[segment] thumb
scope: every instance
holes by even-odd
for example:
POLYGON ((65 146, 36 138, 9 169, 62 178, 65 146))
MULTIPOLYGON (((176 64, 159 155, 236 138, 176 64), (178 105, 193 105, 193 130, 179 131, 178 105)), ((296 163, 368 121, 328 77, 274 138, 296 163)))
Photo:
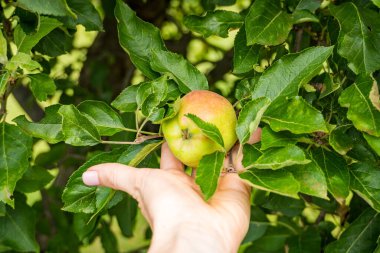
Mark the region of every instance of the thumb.
POLYGON ((121 164, 117 163, 105 163, 90 167, 87 171, 82 174, 82 179, 85 184, 89 186, 103 186, 112 188, 117 190, 121 190, 126 192, 136 199, 138 191, 142 183, 146 169, 139 169, 121 164))

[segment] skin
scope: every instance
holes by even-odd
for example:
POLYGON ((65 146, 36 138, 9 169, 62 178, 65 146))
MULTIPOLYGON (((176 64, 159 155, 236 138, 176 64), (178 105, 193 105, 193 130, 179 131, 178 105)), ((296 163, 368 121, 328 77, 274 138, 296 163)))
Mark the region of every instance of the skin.
POLYGON ((167 120, 162 123, 162 130, 170 149, 176 157, 186 165, 195 168, 197 167, 200 160, 204 155, 213 153, 218 150, 222 151, 221 147, 204 135, 191 119, 184 116, 189 113, 193 114, 205 121, 214 124, 219 130, 223 138, 226 151, 230 150, 236 141, 237 137, 235 131, 237 119, 234 109, 230 102, 222 96, 210 91, 201 90, 190 92, 181 99, 179 111, 177 115, 171 119, 167 120))
MULTIPOLYGON (((229 253, 236 252, 248 229, 250 217, 250 187, 234 173, 228 173, 221 177, 216 193, 209 201, 205 202, 193 178, 184 172, 184 166, 172 153, 165 142, 162 147, 160 169, 150 169, 146 168, 140 169, 115 163, 100 164, 92 167, 87 171, 96 172, 98 179, 97 185, 109 187, 127 192, 137 200, 144 216, 151 226, 153 233, 152 243, 148 252, 152 253, 195 253, 229 253)), ((237 148, 232 149, 233 166, 239 170, 244 170, 241 162, 242 156, 237 154, 237 148)), ((250 143, 259 142, 261 135, 260 129, 251 136, 250 143)), ((228 156, 225 161, 227 166, 228 156)))

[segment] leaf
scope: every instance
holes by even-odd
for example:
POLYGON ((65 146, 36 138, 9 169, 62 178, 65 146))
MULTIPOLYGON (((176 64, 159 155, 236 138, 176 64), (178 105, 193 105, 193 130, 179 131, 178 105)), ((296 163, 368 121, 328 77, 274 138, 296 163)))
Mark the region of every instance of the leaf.
MULTIPOLYGON (((63 209, 64 211, 79 213, 79 212, 86 213, 98 213, 106 208, 109 208, 117 204, 118 202, 114 202, 113 205, 108 205, 115 194, 115 191, 109 188, 103 187, 93 187, 84 185, 82 178, 82 174, 90 167, 98 164, 116 162, 131 166, 136 167, 152 152, 158 148, 162 143, 162 141, 144 141, 146 142, 136 145, 126 146, 107 153, 100 153, 89 160, 85 163, 72 174, 66 186, 62 195, 62 199, 64 204, 63 209)), ((123 200, 120 197, 119 202, 123 200)))
POLYGON ((309 10, 310 12, 314 12, 319 8, 321 4, 320 0, 300 0, 296 7, 296 10, 309 10))
POLYGON ((249 145, 251 144, 244 144, 243 147, 243 158, 242 163, 244 167, 247 167, 251 165, 256 162, 256 161, 263 153, 264 152, 260 150, 260 144, 256 143, 258 144, 249 145))
POLYGON ((84 26, 87 31, 103 31, 103 25, 102 20, 98 12, 91 2, 92 1, 86 0, 66 0, 69 6, 73 13, 75 13, 76 17, 70 16, 65 16, 62 21, 66 24, 67 28, 76 29, 76 25, 80 24, 84 26))
POLYGON ((348 197, 349 193, 350 177, 346 162, 344 158, 332 152, 327 151, 322 148, 317 149, 312 151, 312 155, 311 159, 318 164, 318 166, 323 170, 326 179, 328 190, 334 197, 336 199, 341 203, 348 197))
POLYGON ((283 43, 286 39, 292 27, 292 17, 285 11, 281 8, 281 4, 280 0, 274 0, 270 1, 262 0, 256 0, 251 6, 248 14, 245 19, 246 30, 247 40, 247 45, 259 44, 264 45, 277 45, 283 43))
POLYGON ((258 81, 257 85, 256 85, 252 95, 253 98, 264 97, 271 99, 273 104, 275 104, 276 100, 282 100, 291 97, 297 96, 299 88, 310 81, 313 77, 319 73, 322 67, 322 64, 326 61, 333 51, 333 47, 310 47, 298 53, 286 55, 282 57, 264 72, 258 81))
POLYGON ((160 30, 151 24, 144 21, 137 17, 130 7, 121 0, 116 0, 115 15, 118 22, 117 26, 118 30, 119 42, 121 46, 129 55, 134 65, 146 76, 151 79, 155 79, 159 75, 151 68, 150 63, 152 59, 151 52, 162 50, 165 50, 165 46, 160 34, 160 30))
POLYGON ((20 195, 21 196, 17 196, 15 203, 15 208, 6 207, 5 216, 0 216, 0 245, 9 247, 13 253, 14 251, 21 252, 39 252, 39 246, 36 240, 35 234, 36 232, 36 216, 34 212, 35 210, 27 205, 25 202, 25 197, 20 195))
POLYGON ((380 137, 377 137, 363 133, 363 135, 366 140, 370 146, 376 153, 376 154, 380 156, 380 137))
POLYGON ((331 74, 326 73, 323 82, 323 87, 320 94, 319 99, 321 99, 331 94, 335 91, 341 87, 341 83, 339 83, 333 80, 333 78, 331 74))
POLYGON ((329 7, 331 13, 339 22, 341 28, 338 39, 338 53, 349 61, 349 68, 353 70, 356 74, 363 73, 371 73, 380 68, 380 29, 379 14, 367 8, 360 9, 352 2, 340 4, 339 6, 331 5, 329 7))
POLYGON ((4 36, 2 31, 0 31, 0 64, 4 64, 6 63, 8 59, 7 54, 7 42, 4 36))
POLYGON ((247 253, 254 252, 263 252, 268 253, 266 252, 280 253, 284 252, 283 248, 284 249, 287 238, 291 236, 294 232, 289 231, 289 228, 280 226, 269 226, 264 236, 260 238, 253 243, 252 243, 250 247, 248 247, 246 251, 247 253))
POLYGON ((14 199, 11 197, 16 186, 17 181, 19 181, 29 166, 29 160, 32 150, 32 138, 27 135, 16 126, 8 124, 3 122, 4 123, 0 123, 0 194, 0 201, 14 207, 14 199))
POLYGON ((336 127, 330 132, 329 139, 329 143, 334 150, 338 153, 342 155, 344 155, 353 148, 353 142, 352 138, 348 135, 345 132, 353 126, 350 124, 344 124, 346 125, 341 125, 336 127))
POLYGON ((28 71, 36 70, 37 69, 42 68, 40 64, 32 59, 30 55, 28 54, 23 53, 19 52, 11 58, 9 62, 6 64, 5 68, 11 72, 12 72, 16 71, 19 67, 28 71))
POLYGON ((51 32, 40 40, 34 48, 34 49, 42 54, 47 55, 52 57, 56 57, 61 55, 64 54, 69 53, 72 48, 73 37, 68 36, 62 29, 56 28, 51 32))
POLYGON ((377 85, 376 81, 370 77, 366 76, 359 76, 356 81, 342 92, 339 98, 339 104, 343 107, 348 107, 347 118, 351 120, 354 126, 359 130, 375 136, 380 138, 380 111, 375 108, 372 103, 369 97, 373 86, 377 85))
POLYGON ((30 122, 26 119, 24 115, 22 115, 14 119, 13 121, 16 122, 19 127, 29 135, 33 137, 43 139, 52 144, 65 140, 62 131, 62 118, 58 111, 61 105, 53 105, 45 108, 45 117, 39 122, 33 123, 35 122, 30 122))
POLYGON ((158 72, 171 75, 178 84, 179 88, 182 93, 187 93, 193 90, 208 90, 208 83, 206 77, 196 68, 189 62, 185 59, 181 55, 166 51, 162 50, 156 50, 151 52, 151 60, 150 65, 152 69, 158 72))
POLYGON ((301 136, 293 134, 292 133, 283 131, 284 132, 274 132, 270 127, 266 126, 262 128, 261 139, 261 150, 264 150, 273 147, 282 147, 290 145, 296 144, 297 142, 301 137, 301 136))
POLYGON ((29 193, 37 191, 41 189, 51 181, 54 177, 54 176, 49 173, 45 168, 37 166, 32 166, 34 167, 29 167, 28 169, 23 176, 17 183, 16 188, 16 190, 25 193, 29 193))
POLYGON ((2 97, 5 93, 7 89, 8 81, 10 77, 10 73, 8 72, 6 72, 0 75, 0 97, 2 97))
POLYGON ((31 12, 35 12, 39 14, 42 14, 56 16, 63 16, 70 15, 74 17, 75 17, 75 14, 71 11, 66 2, 66 0, 60 0, 50 1, 48 2, 44 0, 32 0, 34 1, 26 0, 18 0, 16 4, 17 4, 18 7, 22 8, 31 12))
POLYGON ((18 50, 18 52, 29 53, 34 46, 44 37, 56 28, 62 25, 63 24, 56 19, 44 16, 40 16, 40 22, 37 32, 36 32, 32 34, 26 34, 22 29, 20 25, 19 25, 15 28, 14 35, 14 40, 18 50))
POLYGON ((206 201, 211 198, 216 191, 221 171, 223 166, 224 160, 226 154, 223 152, 219 152, 217 151, 211 154, 203 156, 198 165, 196 175, 195 181, 200 187, 206 201))
POLYGON ((315 161, 312 160, 310 163, 303 165, 296 165, 286 168, 286 170, 292 173, 295 178, 300 184, 300 192, 313 196, 315 196, 324 199, 328 199, 327 194, 327 190, 328 188, 324 172, 322 170, 315 161))
POLYGON ((315 228, 311 226, 309 226, 308 228, 299 235, 289 238, 288 243, 289 249, 288 253, 320 253, 321 251, 321 236, 319 231, 315 228))
POLYGON ((72 105, 63 105, 59 108, 58 112, 62 117, 62 129, 65 139, 64 139, 66 143, 75 146, 92 146, 100 143, 100 137, 99 133, 96 128, 87 117, 80 113, 79 110, 72 105))
POLYGON ((109 106, 105 102, 92 100, 87 100, 80 103, 77 107, 80 112, 86 116, 97 129, 101 136, 111 136, 118 132, 122 131, 125 128, 122 122, 121 116, 117 113, 109 106))
POLYGON ((224 149, 224 143, 223 138, 218 128, 214 125, 208 122, 206 122, 197 116, 189 113, 190 114, 186 114, 185 116, 193 121, 202 131, 206 136, 215 142, 221 147, 224 149))
POLYGON ((75 213, 73 216, 73 227, 76 235, 78 236, 79 240, 83 241, 84 239, 89 238, 93 235, 96 230, 99 220, 95 219, 90 220, 91 216, 89 214, 79 213, 75 213))
POLYGON ((264 235, 268 228, 270 224, 265 214, 259 207, 255 206, 251 206, 251 220, 250 222, 248 231, 246 235, 241 244, 243 244, 254 241, 260 238, 264 235))
POLYGON ((285 215, 290 217, 294 217, 295 216, 300 215, 305 208, 305 203, 304 201, 300 199, 296 199, 272 193, 266 193, 267 195, 265 199, 265 201, 262 205, 263 208, 271 210, 276 212, 280 212, 285 215))
POLYGON ((118 97, 111 103, 112 106, 120 111, 125 112, 134 112, 137 108, 137 103, 136 99, 137 95, 137 91, 139 87, 138 85, 133 85, 129 86, 120 93, 118 97))
POLYGON ((372 1, 376 6, 380 8, 380 0, 372 0, 372 1))
POLYGON ((110 253, 115 253, 119 252, 118 248, 118 244, 117 239, 114 233, 112 232, 110 228, 111 226, 103 220, 102 222, 102 226, 100 230, 100 237, 102 245, 103 248, 105 252, 110 253))
POLYGON ((283 147, 277 148, 272 148, 264 151, 260 157, 253 163, 247 166, 252 167, 259 169, 269 169, 276 170, 284 167, 293 165, 298 164, 305 164, 310 163, 310 160, 306 159, 305 155, 302 149, 294 145, 291 145, 283 147))
POLYGON ((331 243, 324 249, 326 253, 345 253, 368 252, 372 252, 376 247, 376 242, 378 237, 380 233, 380 214, 370 209, 367 209, 345 230, 338 240, 331 243))
POLYGON ((247 183, 253 187, 267 191, 273 192, 278 194, 295 198, 299 198, 297 194, 300 190, 300 186, 298 182, 291 173, 285 170, 275 170, 277 171, 269 170, 263 170, 251 168, 240 174, 239 175, 242 179, 246 180, 247 183))
POLYGON ((259 51, 261 46, 256 44, 254 45, 247 46, 247 41, 245 28, 243 25, 240 29, 235 38, 234 45, 233 69, 233 74, 241 74, 246 73, 252 70, 255 64, 257 64, 259 57, 259 51))
POLYGON ((246 143, 249 139, 251 135, 257 128, 260 122, 262 116, 269 105, 270 104, 270 100, 264 97, 260 97, 249 102, 244 106, 239 115, 237 123, 236 132, 239 140, 241 144, 246 143))
POLYGON ((319 23, 319 19, 313 14, 310 11, 306 10, 295 10, 292 14, 293 24, 299 24, 309 22, 319 23))
POLYGON ((284 101, 283 102, 279 101, 275 104, 272 103, 270 107, 265 111, 262 121, 267 122, 274 131, 280 131, 287 130, 293 133, 297 134, 317 132, 317 131, 324 132, 328 132, 322 113, 311 105, 300 96, 295 97, 284 101))
POLYGON ((203 16, 190 15, 185 17, 183 22, 185 26, 189 28, 191 31, 196 32, 203 35, 204 37, 208 37, 212 35, 216 35, 224 38, 228 38, 228 31, 233 28, 239 28, 243 23, 243 19, 241 15, 235 12, 222 10, 217 10, 215 11, 209 11, 203 16))
POLYGON ((253 90, 258 81, 259 77, 257 74, 256 76, 252 78, 248 78, 241 80, 237 83, 237 86, 235 92, 235 98, 240 101, 243 100, 247 99, 251 97, 252 90, 253 90))
POLYGON ((380 175, 380 171, 377 165, 366 163, 356 163, 351 165, 349 171, 350 171, 351 179, 350 185, 352 190, 358 194, 362 198, 374 209, 378 212, 380 212, 380 187, 379 183, 380 175))
POLYGON ((142 113, 146 116, 150 116, 153 112, 157 111, 158 107, 161 102, 165 100, 168 90, 168 80, 166 76, 162 76, 154 80, 146 82, 141 83, 138 88, 137 93, 136 101, 138 105, 138 108, 142 109, 142 113))
POLYGON ((129 196, 126 196, 120 203, 111 209, 110 210, 111 214, 116 216, 118 224, 123 235, 129 238, 133 236, 133 233, 136 222, 136 217, 138 208, 138 204, 136 200, 129 196))
POLYGON ((37 73, 39 74, 28 75, 31 81, 30 83, 30 87, 36 99, 40 101, 46 101, 48 95, 54 95, 56 88, 55 84, 52 78, 50 78, 47 74, 41 73, 37 73))

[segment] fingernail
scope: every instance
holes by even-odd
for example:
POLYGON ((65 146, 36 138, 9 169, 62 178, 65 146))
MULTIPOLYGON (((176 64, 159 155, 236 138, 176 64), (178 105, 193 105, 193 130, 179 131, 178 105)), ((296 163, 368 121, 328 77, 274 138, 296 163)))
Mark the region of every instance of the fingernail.
POLYGON ((83 183, 89 186, 94 186, 99 185, 99 179, 97 171, 87 171, 83 173, 82 177, 83 183))

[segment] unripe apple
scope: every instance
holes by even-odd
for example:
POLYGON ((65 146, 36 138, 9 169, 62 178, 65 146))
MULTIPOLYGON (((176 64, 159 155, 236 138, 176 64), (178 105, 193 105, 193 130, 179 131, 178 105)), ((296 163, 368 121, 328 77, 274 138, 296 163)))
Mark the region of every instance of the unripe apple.
POLYGON ((179 106, 179 110, 176 116, 163 122, 162 125, 162 131, 172 153, 184 164, 194 168, 197 167, 199 162, 203 156, 214 152, 223 150, 217 143, 207 137, 197 125, 189 118, 184 115, 194 114, 204 121, 212 124, 218 128, 224 141, 225 151, 229 151, 237 140, 235 129, 237 121, 234 109, 230 102, 222 96, 210 91, 198 90, 186 94, 180 101, 179 106))

